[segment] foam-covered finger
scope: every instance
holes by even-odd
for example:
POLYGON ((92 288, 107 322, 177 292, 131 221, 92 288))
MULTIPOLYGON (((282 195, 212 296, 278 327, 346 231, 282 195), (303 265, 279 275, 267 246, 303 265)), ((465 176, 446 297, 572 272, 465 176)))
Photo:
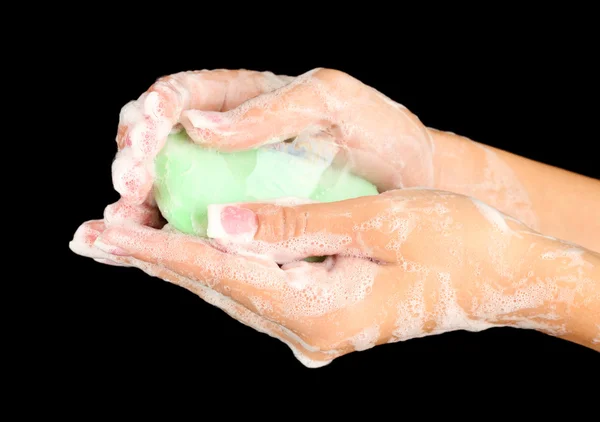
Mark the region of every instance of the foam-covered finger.
POLYGON ((331 123, 327 110, 327 105, 319 91, 304 83, 293 83, 278 90, 255 97, 247 101, 236 108, 225 112, 219 112, 196 110, 190 110, 183 112, 180 121, 188 134, 194 141, 204 146, 215 148, 224 151, 235 151, 249 149, 262 145, 282 142, 297 135, 306 130, 315 130, 328 127, 331 123))
POLYGON ((216 71, 202 71, 182 72, 162 77, 137 99, 126 104, 121 110, 117 135, 118 153, 112 167, 113 184, 124 200, 136 204, 142 203, 150 193, 152 182, 151 177, 153 159, 162 148, 170 132, 175 129, 183 111, 189 109, 216 110, 226 110, 262 93, 271 91, 289 83, 289 78, 276 76, 270 72, 259 72, 242 70, 232 71, 220 70, 216 71))
POLYGON ((130 102, 121 109, 117 140, 120 150, 128 146, 143 150, 148 154, 156 153, 155 149, 161 147, 162 139, 179 120, 183 111, 193 109, 211 111, 227 111, 258 95, 278 89, 290 82, 291 77, 275 75, 271 72, 262 72, 246 70, 203 70, 181 72, 159 78, 152 86, 135 101, 130 102), (156 136, 159 131, 161 136, 156 136))
POLYGON ((95 242, 95 246, 115 255, 130 256, 145 262, 162 266, 184 277, 201 282, 216 289, 224 294, 241 297, 248 294, 263 294, 259 292, 281 289, 285 281, 285 274, 274 262, 260 258, 229 255, 214 248, 207 241, 178 233, 168 232, 135 225, 109 227, 95 242))
POLYGON ((139 205, 129 202, 125 199, 121 198, 116 202, 107 206, 104 211, 104 223, 108 226, 119 225, 131 223, 156 228, 160 228, 164 222, 157 207, 153 203, 150 197, 146 201, 139 205))
POLYGON ((75 253, 81 256, 96 259, 107 259, 111 256, 105 252, 98 249, 93 246, 97 238, 105 229, 105 225, 103 220, 90 220, 80 225, 76 230, 71 241, 69 243, 69 248, 75 253))
POLYGON ((240 253, 245 251, 267 256, 279 263, 283 263, 312 256, 343 255, 372 258, 383 261, 392 261, 396 259, 395 251, 387 249, 402 221, 395 217, 390 198, 375 196, 370 196, 336 202, 304 204, 288 206, 284 205, 247 203, 210 205, 208 209, 208 235, 228 250, 240 253))
POLYGON ((160 78, 149 90, 162 93, 165 98, 170 98, 172 103, 176 102, 178 96, 184 109, 195 109, 213 111, 227 111, 258 95, 275 90, 291 82, 294 78, 283 75, 277 75, 267 71, 257 71, 242 69, 232 70, 224 69, 206 70, 180 72, 160 78))

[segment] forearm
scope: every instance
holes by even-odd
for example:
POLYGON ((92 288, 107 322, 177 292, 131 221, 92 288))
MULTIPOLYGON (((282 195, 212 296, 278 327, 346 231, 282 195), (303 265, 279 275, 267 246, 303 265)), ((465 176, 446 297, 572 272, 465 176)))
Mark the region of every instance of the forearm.
POLYGON ((560 169, 481 144, 451 133, 429 129, 435 146, 434 159, 435 177, 434 188, 451 191, 475 197, 509 215, 513 216, 539 232, 575 243, 594 251, 600 251, 600 181, 560 169))

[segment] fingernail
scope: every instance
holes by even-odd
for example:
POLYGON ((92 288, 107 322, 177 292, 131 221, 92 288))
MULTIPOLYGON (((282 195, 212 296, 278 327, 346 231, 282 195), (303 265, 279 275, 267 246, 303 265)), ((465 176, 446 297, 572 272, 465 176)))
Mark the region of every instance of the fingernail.
POLYGON ((229 205, 211 205, 208 207, 209 215, 209 223, 207 231, 208 236, 212 238, 222 238, 237 237, 241 236, 245 238, 252 238, 256 232, 258 227, 258 220, 256 214, 252 211, 248 209, 229 205))
POLYGON ((106 253, 117 256, 129 256, 130 254, 128 251, 120 247, 115 246, 105 243, 99 236, 94 243, 94 247, 106 253))

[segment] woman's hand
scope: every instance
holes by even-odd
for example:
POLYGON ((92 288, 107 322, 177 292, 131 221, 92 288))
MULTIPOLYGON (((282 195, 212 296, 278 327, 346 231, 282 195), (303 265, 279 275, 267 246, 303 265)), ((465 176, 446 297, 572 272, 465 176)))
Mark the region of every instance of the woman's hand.
POLYGON ((113 165, 113 184, 122 197, 117 206, 109 207, 106 218, 110 221, 133 218, 150 223, 157 214, 147 213, 152 207, 152 161, 162 147, 170 131, 181 125, 196 143, 224 151, 251 149, 266 144, 279 143, 291 138, 307 139, 306 146, 318 153, 319 145, 329 154, 332 145, 336 147, 336 160, 348 163, 353 171, 385 190, 409 186, 431 186, 433 182, 432 148, 428 132, 418 119, 404 107, 345 73, 335 70, 318 68, 297 77, 277 76, 269 72, 235 71, 221 70, 177 73, 160 79, 136 101, 131 102, 122 109, 117 137, 119 151, 113 165))
POLYGON ((170 131, 184 129, 196 143, 224 151, 241 150, 280 142, 296 137, 295 147, 311 149, 313 153, 333 155, 337 165, 348 165, 350 170, 377 185, 380 191, 409 186, 433 186, 432 146, 428 132, 416 117, 405 108, 345 73, 335 70, 318 68, 297 77, 277 76, 272 73, 241 70, 224 70, 183 72, 161 78, 136 100, 124 106, 121 112, 117 137, 118 152, 112 167, 113 185, 122 198, 105 208, 103 220, 91 220, 80 226, 71 245, 77 253, 89 256, 83 234, 99 223, 109 226, 130 221, 157 229, 164 224, 152 197, 153 160, 162 147, 170 131))
POLYGON ((155 227, 162 224, 159 214, 152 197, 151 192, 153 181, 153 160, 164 144, 169 133, 173 130, 177 130, 184 115, 189 112, 225 112, 235 108, 250 99, 277 89, 289 83, 294 78, 276 75, 270 72, 261 72, 242 70, 203 70, 184 72, 162 77, 135 101, 126 104, 121 110, 117 135, 118 152, 112 167, 113 186, 122 197, 119 201, 107 207, 104 214, 104 221, 107 225, 127 221, 134 221, 138 223, 155 227))
POLYGON ((196 110, 189 110, 182 113, 180 122, 187 132, 198 144, 224 151, 237 151, 254 148, 267 144, 276 144, 292 138, 298 138, 307 142, 298 142, 318 155, 320 150, 331 154, 330 145, 336 146, 336 161, 349 165, 351 171, 375 184, 381 191, 414 186, 433 187, 434 178, 432 141, 429 133, 416 116, 403 106, 391 100, 378 91, 347 74, 338 70, 318 68, 290 80, 287 84, 275 90, 255 97, 234 108, 224 112, 211 112, 196 110))
POLYGON ((598 348, 600 285, 598 256, 568 244, 538 235, 524 225, 473 199, 461 195, 440 191, 408 189, 334 203, 293 205, 247 204, 210 206, 209 232, 213 239, 205 240, 137 225, 117 226, 107 229, 100 223, 86 234, 86 242, 103 250, 103 261, 133 266, 190 290, 245 324, 284 341, 306 366, 319 367, 345 354, 377 345, 461 329, 475 331, 497 326, 532 328, 598 348), (302 257, 330 255, 323 263, 303 262, 302 257))
MULTIPOLYGON (((317 153, 336 154, 336 160, 349 164, 351 170, 377 185, 380 191, 406 187, 426 187, 455 192, 476 198, 544 233, 571 241, 593 250, 600 250, 600 221, 596 214, 600 201, 599 181, 587 178, 507 153, 450 133, 427 128, 406 108, 343 72, 318 68, 297 77, 277 76, 272 73, 241 70, 224 70, 183 72, 161 78, 137 100, 126 105, 121 112, 117 138, 119 150, 113 166, 113 183, 122 198, 105 209, 103 223, 109 225, 132 221, 152 227, 160 227, 163 222, 151 196, 153 160, 171 130, 185 129, 196 142, 225 151, 241 150, 297 137, 296 146, 311 148, 317 153)), ((98 219, 83 224, 77 232, 73 244, 78 254, 86 251, 81 236, 89 224, 97 224, 98 219)))

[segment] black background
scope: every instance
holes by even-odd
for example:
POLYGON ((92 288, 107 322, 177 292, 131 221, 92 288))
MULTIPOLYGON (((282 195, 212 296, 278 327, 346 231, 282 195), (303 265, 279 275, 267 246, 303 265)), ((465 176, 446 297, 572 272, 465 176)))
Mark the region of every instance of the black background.
POLYGON ((190 383, 216 382, 223 374, 244 385, 257 380, 286 379, 293 384, 302 377, 329 383, 358 383, 361 377, 401 379, 409 383, 450 369, 460 376, 480 377, 483 369, 503 365, 505 378, 521 377, 529 371, 554 370, 575 377, 574 365, 599 360, 596 352, 539 333, 513 329, 494 329, 479 333, 456 332, 398 343, 344 356, 322 369, 305 369, 282 342, 244 326, 185 290, 133 269, 105 266, 69 252, 67 245, 78 225, 89 219, 101 218, 104 207, 119 198, 111 185, 110 166, 116 150, 115 139, 120 107, 146 90, 158 77, 183 70, 225 68, 269 70, 279 74, 297 75, 318 66, 341 69, 403 104, 419 116, 425 125, 454 132, 525 157, 598 178, 595 88, 597 70, 593 62, 588 35, 582 32, 565 34, 550 28, 542 34, 522 22, 525 33, 483 38, 476 27, 457 39, 444 36, 454 28, 433 34, 426 31, 403 35, 391 30, 365 38, 327 31, 293 43, 285 37, 267 33, 238 35, 214 33, 183 41, 176 33, 161 30, 162 43, 140 35, 138 28, 120 36, 122 41, 116 44, 97 34, 83 37, 81 46, 72 41, 70 71, 60 79, 69 87, 71 103, 68 118, 83 137, 69 140, 77 158, 65 158, 64 167, 70 206, 56 242, 65 290, 55 313, 62 318, 60 328, 65 337, 56 345, 66 370, 83 384, 105 380, 116 383, 133 376, 151 380, 166 373, 190 383), (233 42, 215 42, 217 37, 232 37, 233 42))

